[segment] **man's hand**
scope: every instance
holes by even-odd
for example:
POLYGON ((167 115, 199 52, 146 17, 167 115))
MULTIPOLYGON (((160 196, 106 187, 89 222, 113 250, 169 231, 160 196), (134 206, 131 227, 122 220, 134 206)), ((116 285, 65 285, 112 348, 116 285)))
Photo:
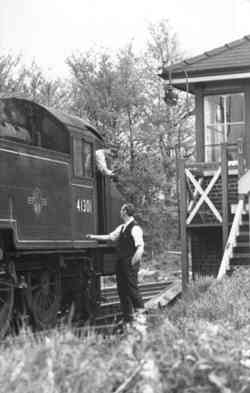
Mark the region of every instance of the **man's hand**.
POLYGON ((141 260, 141 258, 138 258, 135 254, 131 260, 131 265, 134 266, 140 262, 141 260))
POLYGON ((102 241, 106 241, 110 240, 110 239, 109 235, 98 235, 90 234, 86 234, 86 238, 92 240, 102 241))

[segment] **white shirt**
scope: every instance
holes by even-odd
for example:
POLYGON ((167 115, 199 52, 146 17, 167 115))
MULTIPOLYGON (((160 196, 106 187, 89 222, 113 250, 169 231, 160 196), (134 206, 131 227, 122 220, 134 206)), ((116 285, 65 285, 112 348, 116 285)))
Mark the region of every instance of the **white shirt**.
MULTIPOLYGON (((131 231, 131 234, 134 240, 134 243, 135 247, 142 246, 144 246, 143 233, 143 232, 140 226, 136 224, 137 225, 134 225, 131 231)), ((134 221, 134 217, 132 217, 124 224, 119 225, 116 229, 109 234, 110 240, 115 241, 119 238, 121 231, 124 231, 129 224, 133 221, 134 221)))
POLYGON ((95 152, 97 168, 99 169, 99 171, 105 175, 111 176, 113 174, 112 170, 108 169, 106 159, 105 153, 105 149, 99 149, 95 152))

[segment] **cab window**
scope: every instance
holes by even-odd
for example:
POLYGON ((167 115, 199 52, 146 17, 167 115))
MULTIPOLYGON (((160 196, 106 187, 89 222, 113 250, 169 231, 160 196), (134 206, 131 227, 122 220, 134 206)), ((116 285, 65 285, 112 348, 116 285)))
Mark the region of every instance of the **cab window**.
POLYGON ((70 144, 69 135, 66 127, 53 116, 43 109, 35 106, 32 102, 28 102, 13 98, 8 98, 6 99, 0 100, 0 137, 6 139, 41 147, 50 150, 67 154, 70 152, 70 144))
POLYGON ((69 136, 67 130, 55 119, 51 116, 44 114, 41 124, 41 146, 48 149, 68 154, 69 152, 69 136))
POLYGON ((27 119, 22 110, 16 103, 9 99, 5 102, 0 99, 0 137, 6 139, 13 140, 17 142, 28 143, 29 145, 32 141, 31 134, 28 125, 27 119))
POLYGON ((74 138, 73 142, 74 164, 74 175, 77 177, 81 177, 92 178, 93 176, 93 151, 92 144, 82 139, 78 138, 74 138))

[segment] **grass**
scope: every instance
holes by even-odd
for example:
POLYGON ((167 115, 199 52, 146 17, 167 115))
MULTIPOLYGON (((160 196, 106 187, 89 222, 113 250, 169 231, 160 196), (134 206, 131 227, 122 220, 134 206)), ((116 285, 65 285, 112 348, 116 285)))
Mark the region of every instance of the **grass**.
MULTIPOLYGON (((146 340, 132 339, 134 345, 128 346, 129 336, 102 337, 90 333, 87 337, 77 337, 69 331, 55 332, 50 336, 39 338, 27 333, 18 341, 9 340, 2 344, 0 352, 0 392, 51 393, 103 393, 116 392, 123 383, 132 373, 149 352, 153 355, 158 368, 161 387, 156 393, 164 392, 177 393, 181 392, 190 393, 218 392, 225 393, 235 392, 244 393, 250 392, 250 276, 246 270, 240 270, 219 282, 207 277, 197 281, 190 286, 188 292, 171 308, 149 317, 148 335, 146 340)), ((139 392, 139 382, 137 379, 127 392, 139 392)))

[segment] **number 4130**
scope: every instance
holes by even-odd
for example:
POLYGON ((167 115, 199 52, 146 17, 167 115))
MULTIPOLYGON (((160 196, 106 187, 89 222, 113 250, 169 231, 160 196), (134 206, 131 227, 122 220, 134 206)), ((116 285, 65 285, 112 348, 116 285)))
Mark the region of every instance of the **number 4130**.
POLYGON ((85 213, 92 214, 92 201, 87 199, 77 199, 77 210, 81 213, 85 213))

